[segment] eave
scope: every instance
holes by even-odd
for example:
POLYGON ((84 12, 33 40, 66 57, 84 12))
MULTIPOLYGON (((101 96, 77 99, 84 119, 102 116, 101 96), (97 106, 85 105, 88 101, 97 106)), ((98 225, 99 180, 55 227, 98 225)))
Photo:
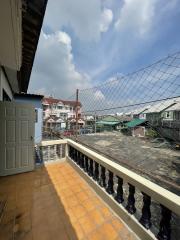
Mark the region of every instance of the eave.
POLYGON ((39 39, 45 12, 47 3, 47 0, 23 0, 22 7, 22 65, 20 70, 18 73, 18 79, 20 92, 27 92, 28 87, 32 69, 39 39))

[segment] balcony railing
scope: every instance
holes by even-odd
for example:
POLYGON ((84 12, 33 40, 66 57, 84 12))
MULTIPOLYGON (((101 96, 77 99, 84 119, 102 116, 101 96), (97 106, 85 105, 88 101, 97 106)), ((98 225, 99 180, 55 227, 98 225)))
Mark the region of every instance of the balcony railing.
POLYGON ((42 143, 38 148, 41 157, 46 161, 52 161, 54 155, 54 159, 66 159, 94 189, 103 199, 140 238, 148 240, 151 239, 170 240, 174 233, 171 226, 172 218, 177 220, 180 215, 180 197, 126 168, 119 165, 74 141, 67 139, 69 140, 58 140, 42 142, 42 143), (63 154, 59 154, 59 149, 62 145, 64 149, 63 154), (141 213, 138 215, 138 209, 141 208, 141 213), (159 214, 159 209, 161 210, 159 214))
POLYGON ((36 146, 35 152, 36 154, 36 162, 43 163, 41 162, 47 163, 45 162, 50 162, 58 160, 65 160, 66 155, 65 152, 67 141, 65 140, 52 140, 50 141, 44 141, 36 146))

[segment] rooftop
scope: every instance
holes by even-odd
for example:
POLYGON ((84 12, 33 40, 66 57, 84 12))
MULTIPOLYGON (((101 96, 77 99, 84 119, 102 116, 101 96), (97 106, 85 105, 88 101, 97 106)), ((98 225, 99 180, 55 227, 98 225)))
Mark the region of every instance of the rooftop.
POLYGON ((170 107, 165 110, 167 111, 180 111, 180 102, 177 103, 170 107))
POLYGON ((37 169, 32 172, 5 177, 0 177, 0 194, 8 197, 7 207, 1 222, 2 226, 0 229, 0 239, 10 239, 35 240, 50 240, 59 239, 63 240, 74 239, 113 239, 130 239, 132 240, 137 238, 130 230, 107 206, 90 187, 67 162, 63 162, 61 163, 53 163, 37 169))
MULTIPOLYGON (((50 97, 47 98, 46 96, 43 100, 43 103, 48 104, 46 103, 51 104, 56 103, 54 104, 63 103, 65 105, 69 105, 75 107, 76 105, 76 101, 72 101, 59 99, 54 98, 50 97)), ((81 106, 81 104, 82 103, 78 102, 78 106, 81 106)))
POLYGON ((145 111, 143 112, 146 113, 158 113, 172 106, 177 102, 180 100, 180 98, 179 97, 175 97, 177 98, 174 98, 162 101, 155 104, 145 111))
POLYGON ((140 119, 136 118, 138 119, 133 119, 133 120, 127 123, 126 122, 126 126, 132 128, 137 126, 146 122, 146 120, 144 119, 140 119))
POLYGON ((107 157, 113 161, 132 170, 137 173, 155 182, 165 188, 176 193, 176 194, 180 194, 180 190, 179 185, 180 181, 179 174, 179 162, 180 154, 179 152, 167 147, 163 148, 155 148, 160 143, 153 143, 145 138, 142 139, 124 135, 119 132, 103 132, 105 133, 91 134, 78 136, 78 140, 95 151, 107 157))

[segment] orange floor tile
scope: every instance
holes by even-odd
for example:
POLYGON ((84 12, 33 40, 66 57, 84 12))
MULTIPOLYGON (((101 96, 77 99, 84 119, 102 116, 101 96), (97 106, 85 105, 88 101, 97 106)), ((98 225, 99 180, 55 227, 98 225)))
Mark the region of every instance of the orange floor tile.
POLYGON ((96 239, 100 240, 127 239, 137 239, 136 237, 106 205, 89 186, 67 162, 62 163, 52 164, 29 173, 25 173, 7 177, 0 177, 0 197, 4 196, 8 198, 7 206, 0 225, 0 239, 5 240, 9 240, 13 239, 18 240, 69 240, 84 239, 91 240, 96 239))

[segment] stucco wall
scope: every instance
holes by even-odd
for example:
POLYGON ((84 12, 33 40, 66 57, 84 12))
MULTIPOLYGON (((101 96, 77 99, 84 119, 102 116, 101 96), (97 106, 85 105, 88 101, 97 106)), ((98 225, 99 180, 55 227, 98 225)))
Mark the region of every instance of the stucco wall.
POLYGON ((13 99, 13 94, 10 87, 5 75, 1 67, 0 68, 0 101, 4 100, 3 99, 3 88, 11 100, 13 99))
POLYGON ((42 109, 42 105, 41 100, 37 99, 29 98, 24 98, 26 97, 22 98, 22 97, 20 98, 16 97, 15 100, 17 102, 21 102, 28 103, 34 106, 38 111, 38 120, 35 124, 35 143, 37 143, 41 142, 42 138, 42 128, 43 124, 42 117, 43 112, 42 109))

